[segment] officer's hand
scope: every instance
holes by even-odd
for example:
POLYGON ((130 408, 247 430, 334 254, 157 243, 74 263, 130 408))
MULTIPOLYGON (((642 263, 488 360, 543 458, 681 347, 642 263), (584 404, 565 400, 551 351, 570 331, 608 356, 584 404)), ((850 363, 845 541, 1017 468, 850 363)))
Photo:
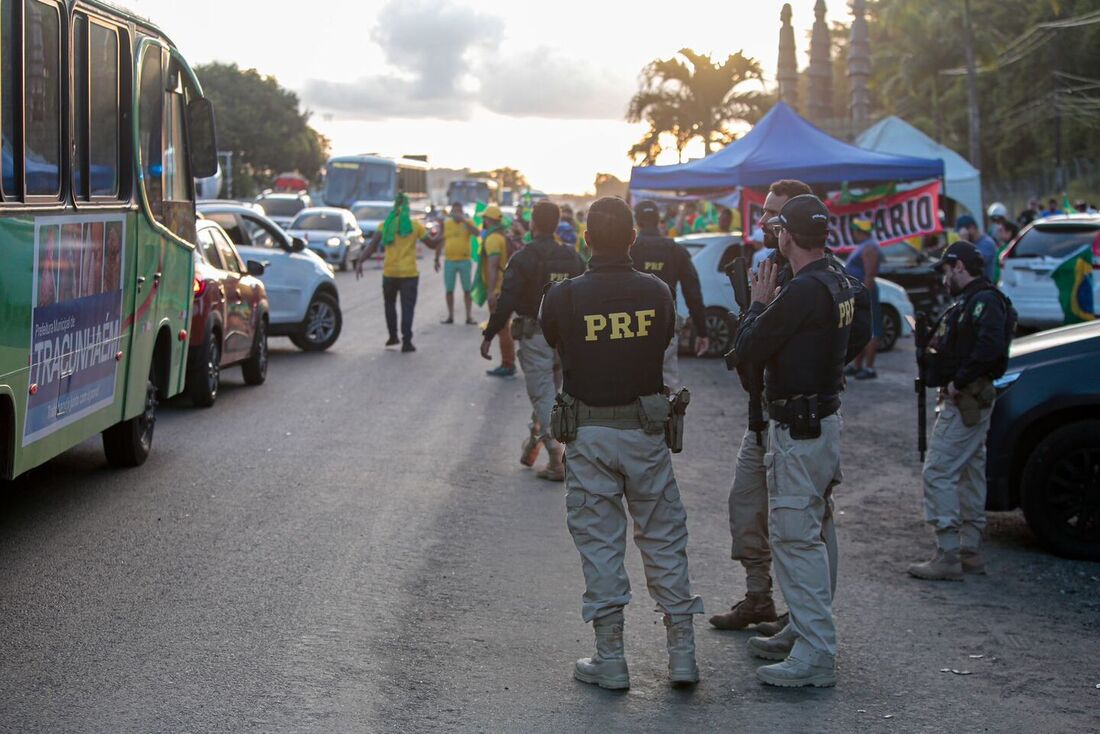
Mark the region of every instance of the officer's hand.
POLYGON ((950 398, 954 403, 958 404, 958 399, 961 393, 960 392, 955 385, 954 382, 950 382, 947 387, 947 390, 950 398))
POLYGON ((769 305, 775 297, 777 289, 777 281, 780 268, 772 259, 764 260, 754 275, 751 290, 752 301, 769 305))
POLYGON ((492 340, 489 338, 483 338, 480 348, 480 353, 483 358, 491 361, 492 359, 490 351, 491 347, 492 340))
POLYGON ((695 342, 695 354, 698 358, 704 356, 709 351, 710 345, 710 340, 706 337, 698 337, 695 342))

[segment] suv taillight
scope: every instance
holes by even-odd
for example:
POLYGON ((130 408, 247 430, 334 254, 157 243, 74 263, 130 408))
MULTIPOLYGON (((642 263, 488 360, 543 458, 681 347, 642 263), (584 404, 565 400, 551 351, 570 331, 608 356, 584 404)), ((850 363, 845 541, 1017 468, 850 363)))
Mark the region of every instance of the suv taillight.
POLYGON ((197 299, 203 295, 206 289, 207 285, 205 280, 199 277, 195 277, 193 286, 194 298, 197 299))

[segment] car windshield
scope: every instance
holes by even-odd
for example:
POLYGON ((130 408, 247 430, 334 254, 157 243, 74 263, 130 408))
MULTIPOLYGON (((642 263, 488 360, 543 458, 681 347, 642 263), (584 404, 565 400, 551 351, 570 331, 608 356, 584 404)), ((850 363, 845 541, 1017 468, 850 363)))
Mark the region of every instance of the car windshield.
POLYGON ((335 213, 309 213, 307 212, 300 215, 294 219, 290 226, 290 229, 299 230, 308 230, 331 231, 338 232, 344 230, 344 221, 342 215, 335 213))
POLYGON ((295 215, 305 207, 305 202, 297 198, 264 198, 257 201, 268 216, 290 217, 295 215))
POLYGON ((899 242, 882 247, 881 252, 884 260, 889 263, 910 266, 914 266, 920 263, 922 258, 922 254, 910 245, 903 242, 899 242))
POLYGON ((388 214, 391 207, 383 205, 361 205, 353 208, 352 211, 357 220, 383 220, 388 214))
POLYGON ((721 237, 695 238, 687 239, 677 239, 676 242, 688 249, 689 253, 693 256, 701 251, 708 246, 715 243, 732 243, 733 239, 723 236, 721 237))
POLYGON ((1100 226, 1092 224, 1080 224, 1082 225, 1035 226, 1023 235, 1016 245, 1009 253, 1008 258, 1043 257, 1062 259, 1072 255, 1083 246, 1092 244, 1100 233, 1100 226))

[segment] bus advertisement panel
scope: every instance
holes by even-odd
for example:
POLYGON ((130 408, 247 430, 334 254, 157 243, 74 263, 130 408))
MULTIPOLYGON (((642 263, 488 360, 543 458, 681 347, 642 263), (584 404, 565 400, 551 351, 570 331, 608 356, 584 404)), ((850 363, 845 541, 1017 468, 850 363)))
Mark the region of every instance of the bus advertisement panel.
POLYGON ((24 447, 114 402, 122 334, 125 215, 104 215, 41 217, 35 222, 33 291, 30 343, 30 382, 34 389, 28 397, 22 439, 24 447))

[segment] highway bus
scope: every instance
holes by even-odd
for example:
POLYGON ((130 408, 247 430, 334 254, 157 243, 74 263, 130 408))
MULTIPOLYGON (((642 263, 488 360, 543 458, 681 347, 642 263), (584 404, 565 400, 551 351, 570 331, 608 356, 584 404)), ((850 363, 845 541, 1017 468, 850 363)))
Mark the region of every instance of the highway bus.
POLYGON ((447 189, 447 205, 453 204, 457 202, 465 206, 471 206, 480 203, 497 203, 498 183, 492 179, 476 178, 469 179, 458 179, 449 183, 447 189))
POLYGON ((151 450, 158 401, 177 394, 183 389, 193 289, 193 256, 195 235, 194 178, 212 176, 217 170, 213 112, 193 71, 164 33, 145 20, 95 0, 0 0, 0 131, 3 139, 0 199, 0 478, 10 479, 100 433, 108 462, 115 467, 141 465, 151 450))
POLYGON ((407 194, 414 205, 427 199, 427 174, 429 166, 426 162, 407 158, 394 159, 367 154, 334 157, 327 161, 323 199, 327 206, 349 208, 358 201, 392 202, 399 190, 407 194))

